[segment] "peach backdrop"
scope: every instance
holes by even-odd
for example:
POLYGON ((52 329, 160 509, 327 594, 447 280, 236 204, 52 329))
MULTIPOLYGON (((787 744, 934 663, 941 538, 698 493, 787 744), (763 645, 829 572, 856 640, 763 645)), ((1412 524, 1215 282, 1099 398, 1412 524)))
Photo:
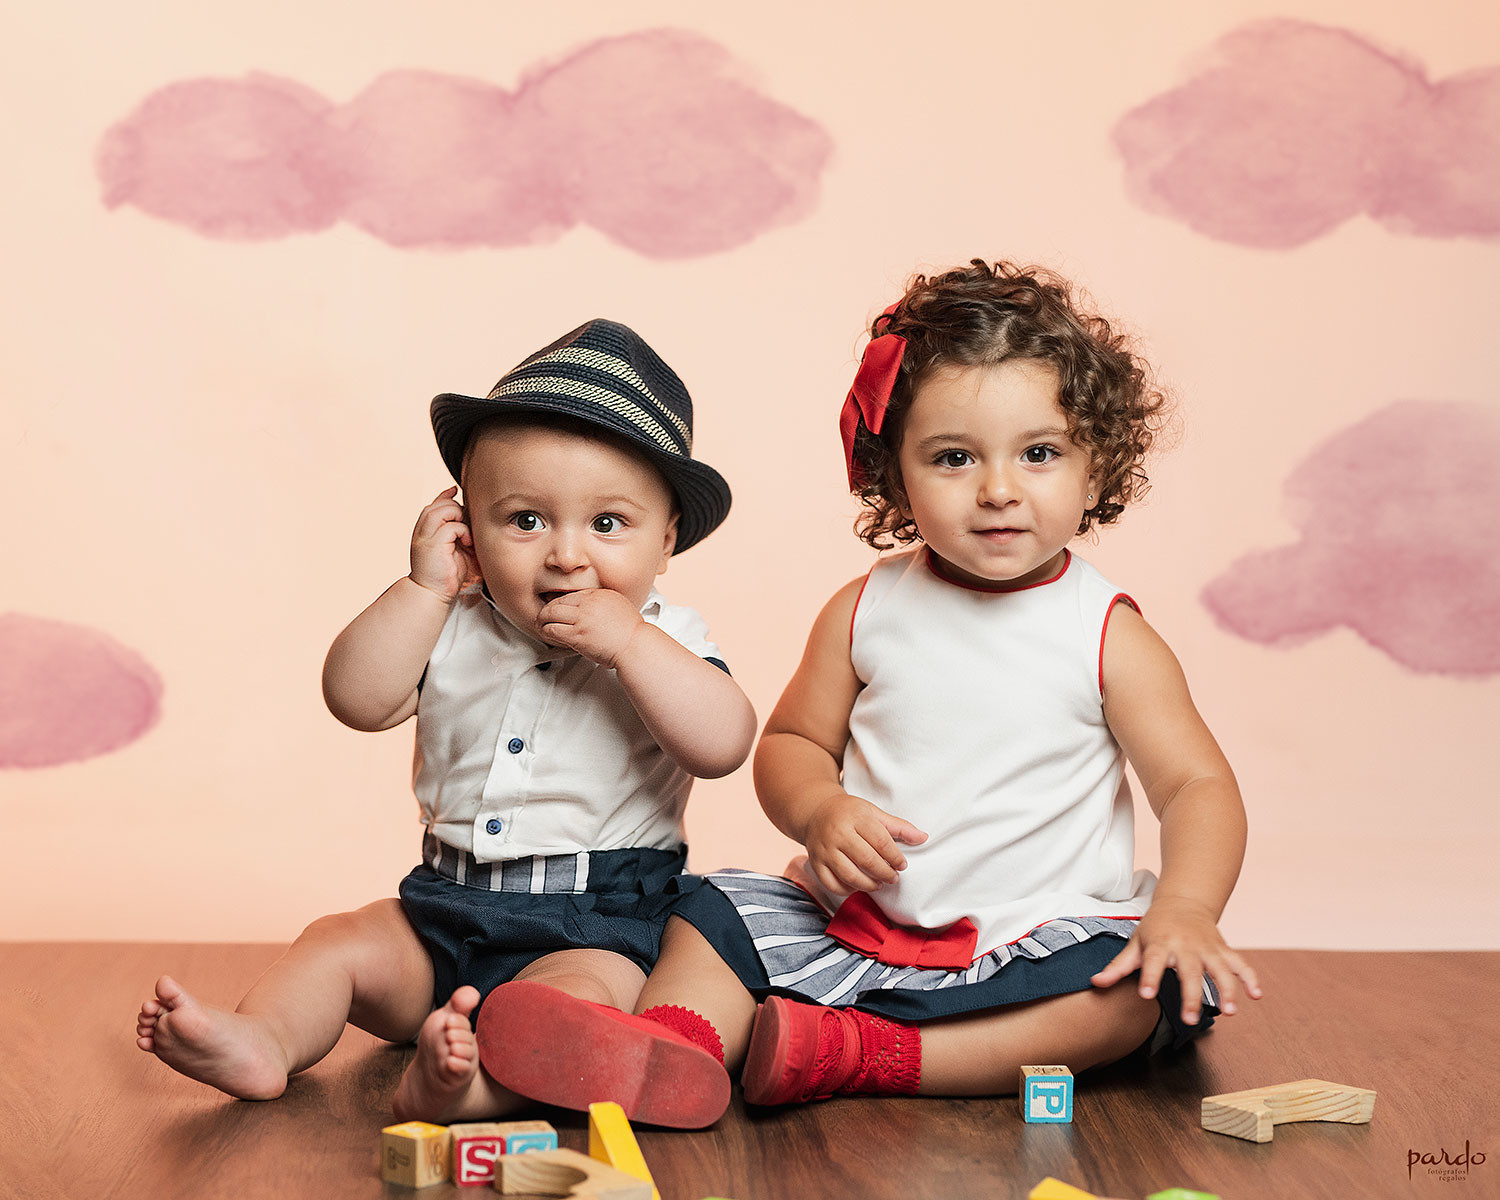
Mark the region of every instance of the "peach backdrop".
MULTIPOLYGON (((1182 659, 1201 707, 1238 770, 1253 825, 1248 860, 1223 928, 1241 946, 1496 947, 1495 794, 1500 552, 1495 531, 1500 9, 1466 3, 1302 3, 1296 17, 1267 3, 948 4, 917 20, 910 5, 576 3, 566 11, 482 1, 337 5, 62 4, 32 9, 7 41, 6 418, 0 440, 0 500, 8 514, 0 610, 0 938, 288 940, 312 917, 391 893, 418 849, 409 727, 371 736, 341 728, 319 699, 321 657, 341 625, 400 574, 417 509, 447 483, 425 417, 436 391, 482 392, 519 357, 594 314, 631 322, 679 369, 697 400, 697 448, 735 487, 734 512, 719 533, 673 563, 663 589, 701 609, 763 719, 823 599, 870 560, 850 531, 835 421, 869 319, 916 268, 1005 255, 1069 273, 1141 337, 1182 404, 1180 444, 1158 462, 1149 499, 1083 553, 1134 594, 1182 659)), ((746 770, 696 788, 688 819, 694 866, 780 867, 791 848, 759 814, 746 770)), ((1154 866, 1156 822, 1142 805, 1140 859, 1154 866)))

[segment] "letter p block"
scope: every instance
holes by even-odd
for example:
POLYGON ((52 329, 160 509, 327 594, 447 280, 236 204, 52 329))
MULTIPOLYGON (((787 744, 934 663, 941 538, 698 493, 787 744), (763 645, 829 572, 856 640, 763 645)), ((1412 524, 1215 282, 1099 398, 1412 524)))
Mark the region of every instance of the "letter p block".
POLYGON ((1064 1066, 1022 1066, 1020 1074, 1020 1100, 1023 1119, 1028 1123, 1070 1123, 1072 1119, 1074 1080, 1070 1070, 1064 1066))

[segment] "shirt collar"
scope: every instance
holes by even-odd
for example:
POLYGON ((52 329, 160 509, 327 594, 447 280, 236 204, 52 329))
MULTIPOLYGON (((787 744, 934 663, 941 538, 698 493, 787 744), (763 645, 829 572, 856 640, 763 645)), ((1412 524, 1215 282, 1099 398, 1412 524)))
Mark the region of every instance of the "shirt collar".
MULTIPOLYGON (((534 664, 562 662, 580 656, 574 651, 561 647, 551 646, 520 630, 500 611, 488 591, 487 586, 481 582, 472 586, 480 595, 492 614, 495 621, 532 651, 534 664)), ((666 599, 653 586, 640 610, 643 619, 652 625, 659 625, 662 614, 667 604, 666 599)))

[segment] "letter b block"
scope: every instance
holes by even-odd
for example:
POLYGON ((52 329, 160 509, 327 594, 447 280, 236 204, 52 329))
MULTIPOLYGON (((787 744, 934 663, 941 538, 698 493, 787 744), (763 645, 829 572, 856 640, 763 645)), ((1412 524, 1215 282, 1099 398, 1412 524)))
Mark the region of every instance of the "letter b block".
POLYGON ((1020 1076, 1020 1097, 1023 1119, 1029 1123, 1069 1123, 1072 1119, 1074 1078, 1065 1066, 1022 1066, 1020 1076))
POLYGON ((412 1121, 383 1128, 381 1142, 381 1170, 384 1181, 411 1188, 421 1188, 449 1179, 449 1130, 445 1127, 418 1121, 412 1121))

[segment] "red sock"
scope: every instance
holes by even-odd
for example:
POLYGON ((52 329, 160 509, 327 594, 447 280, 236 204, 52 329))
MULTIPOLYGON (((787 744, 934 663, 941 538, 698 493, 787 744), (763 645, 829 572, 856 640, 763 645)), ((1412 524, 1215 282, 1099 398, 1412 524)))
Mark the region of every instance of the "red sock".
POLYGON ((673 1005, 655 1005, 639 1014, 642 1018, 651 1020, 678 1034, 712 1055, 723 1065, 725 1057, 721 1038, 711 1023, 699 1014, 684 1007, 673 1005))
POLYGON ((854 1019, 860 1038, 859 1062, 853 1073, 837 1090, 845 1094, 912 1095, 918 1091, 921 1065, 921 1040, 919 1028, 853 1010, 844 1010, 844 1015, 854 1019))

